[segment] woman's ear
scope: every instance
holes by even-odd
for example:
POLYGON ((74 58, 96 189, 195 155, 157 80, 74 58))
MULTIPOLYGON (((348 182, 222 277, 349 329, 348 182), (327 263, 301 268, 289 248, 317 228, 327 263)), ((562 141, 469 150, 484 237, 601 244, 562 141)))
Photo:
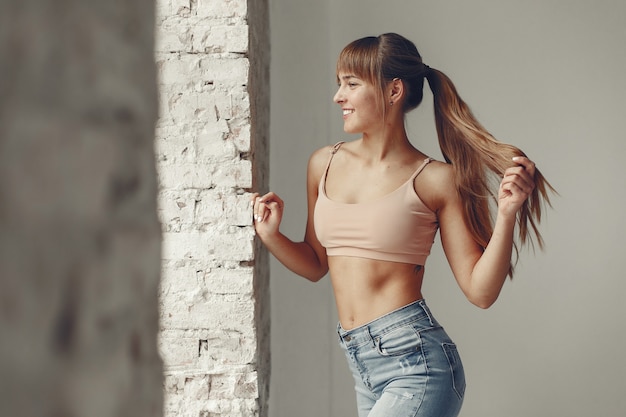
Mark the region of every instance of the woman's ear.
POLYGON ((394 104, 403 98, 405 90, 404 89, 404 84, 402 80, 398 78, 394 78, 388 85, 388 100, 390 105, 394 104))

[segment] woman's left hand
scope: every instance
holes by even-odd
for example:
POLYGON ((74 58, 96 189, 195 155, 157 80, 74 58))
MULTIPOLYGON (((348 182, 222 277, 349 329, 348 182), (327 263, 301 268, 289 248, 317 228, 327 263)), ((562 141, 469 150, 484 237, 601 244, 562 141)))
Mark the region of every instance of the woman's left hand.
POLYGON ((516 157, 512 159, 517 165, 506 170, 499 188, 498 199, 498 209, 501 213, 515 215, 534 190, 535 186, 535 163, 525 157, 516 157))

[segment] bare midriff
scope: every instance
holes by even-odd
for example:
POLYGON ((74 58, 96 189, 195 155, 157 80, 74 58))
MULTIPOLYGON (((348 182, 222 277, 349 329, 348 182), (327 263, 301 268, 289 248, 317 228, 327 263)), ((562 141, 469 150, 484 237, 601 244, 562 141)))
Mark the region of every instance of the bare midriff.
POLYGON ((328 257, 329 269, 337 306, 339 320, 343 328, 347 330, 361 326, 397 309, 422 298, 421 289, 424 271, 423 267, 410 264, 353 257, 334 256, 328 257))

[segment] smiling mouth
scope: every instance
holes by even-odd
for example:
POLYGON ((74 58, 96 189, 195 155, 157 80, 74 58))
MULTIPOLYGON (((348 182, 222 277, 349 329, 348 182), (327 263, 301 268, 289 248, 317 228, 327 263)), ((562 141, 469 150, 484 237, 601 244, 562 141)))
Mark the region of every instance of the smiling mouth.
POLYGON ((343 116, 349 115, 350 114, 354 112, 354 110, 344 109, 343 112, 343 116))

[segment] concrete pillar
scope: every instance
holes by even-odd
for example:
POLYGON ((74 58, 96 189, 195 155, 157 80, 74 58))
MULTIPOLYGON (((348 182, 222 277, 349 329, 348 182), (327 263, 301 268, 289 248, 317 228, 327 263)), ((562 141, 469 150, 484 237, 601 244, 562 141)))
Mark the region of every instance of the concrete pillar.
POLYGON ((160 230, 156 207, 157 185, 153 144, 157 107, 156 73, 154 59, 154 5, 150 0, 100 1, 12 0, 0 4, 0 415, 13 417, 52 416, 93 417, 162 416, 162 365, 157 351, 160 230))

